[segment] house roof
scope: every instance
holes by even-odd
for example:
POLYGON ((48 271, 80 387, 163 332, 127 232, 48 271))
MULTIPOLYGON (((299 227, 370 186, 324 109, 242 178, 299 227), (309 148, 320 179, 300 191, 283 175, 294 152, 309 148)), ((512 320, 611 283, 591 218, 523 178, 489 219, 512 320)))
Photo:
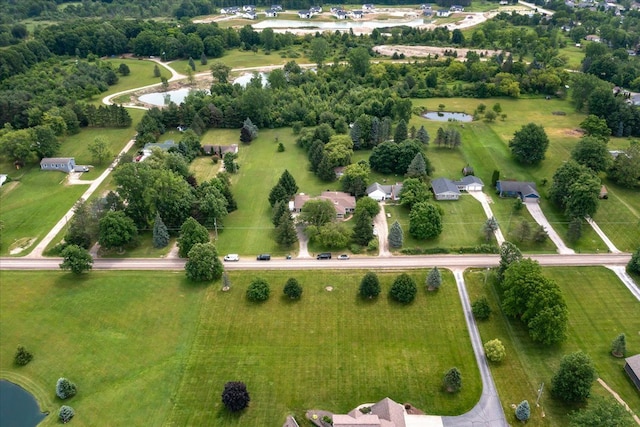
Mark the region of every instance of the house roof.
POLYGON ((539 194, 536 188, 536 184, 532 182, 514 181, 498 181, 500 190, 504 192, 511 192, 520 193, 524 195, 528 195, 533 194, 539 198, 539 194))
POLYGON ((371 413, 376 415, 380 418, 386 420, 391 421, 395 427, 405 427, 404 409, 402 405, 386 397, 372 406, 371 409, 371 413))
POLYGON ((323 199, 331 201, 333 203, 337 213, 343 215, 349 211, 355 209, 356 202, 354 196, 352 196, 348 193, 333 191, 326 191, 322 192, 318 199, 323 199))
POLYGON ((381 425, 380 421, 378 416, 369 414, 359 416, 356 418, 349 415, 339 414, 334 414, 332 418, 333 424, 334 427, 380 427, 381 425))
POLYGON ((370 194, 376 191, 380 191, 386 194, 391 191, 391 186, 384 186, 376 182, 375 182, 366 188, 366 194, 370 194))
POLYGON ((627 364, 636 375, 639 379, 640 377, 640 354, 635 355, 624 359, 627 364))
POLYGON ((75 158, 71 157, 56 157, 54 158, 43 158, 40 163, 40 165, 47 164, 52 164, 67 163, 75 158))
POLYGON ((457 187, 452 180, 445 178, 437 178, 432 181, 431 184, 433 190, 435 194, 441 194, 451 192, 457 194, 461 194, 457 187))
POLYGON ((177 147, 178 145, 172 140, 166 140, 166 141, 159 143, 149 143, 145 144, 144 149, 150 149, 155 147, 166 151, 173 147, 177 147))
POLYGON ((461 179, 461 182, 466 185, 473 184, 477 184, 484 185, 483 181, 479 178, 475 176, 471 175, 467 175, 461 179))

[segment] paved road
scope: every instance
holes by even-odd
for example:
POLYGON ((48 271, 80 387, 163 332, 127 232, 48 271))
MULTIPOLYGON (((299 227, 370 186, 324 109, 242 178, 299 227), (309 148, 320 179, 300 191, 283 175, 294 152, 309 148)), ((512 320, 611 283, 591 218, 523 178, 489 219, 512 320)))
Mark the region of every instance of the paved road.
MULTIPOLYGON (((295 259, 289 260, 273 258, 269 261, 243 260, 224 264, 228 270, 278 270, 351 269, 400 270, 438 267, 452 269, 456 268, 491 267, 498 266, 499 255, 430 255, 428 256, 374 257, 353 257, 348 260, 330 260, 318 261, 314 259, 295 259)), ((632 256, 626 253, 618 254, 608 254, 590 254, 568 255, 546 254, 529 256, 544 266, 625 266, 632 256)), ((182 270, 186 260, 161 258, 155 259, 116 259, 103 258, 94 260, 93 270, 182 270)), ((6 258, 0 258, 0 270, 59 270, 60 258, 6 258)))

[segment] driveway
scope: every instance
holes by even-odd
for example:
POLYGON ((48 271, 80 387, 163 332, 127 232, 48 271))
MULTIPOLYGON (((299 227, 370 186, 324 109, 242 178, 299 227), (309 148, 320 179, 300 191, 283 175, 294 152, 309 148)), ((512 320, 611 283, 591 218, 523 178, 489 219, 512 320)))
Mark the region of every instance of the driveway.
POLYGON ((386 214, 385 210, 385 206, 384 202, 379 203, 380 211, 373 220, 374 229, 377 233, 379 244, 379 257, 388 257, 392 256, 392 255, 388 248, 388 227, 386 214))
POLYGON ((547 232, 549 237, 552 241, 557 247, 558 253, 563 254, 575 254, 574 250, 567 247, 562 240, 556 231, 552 227, 546 218, 539 204, 537 203, 524 203, 527 209, 535 221, 540 225, 544 227, 547 232))
POLYGON ((607 246, 609 251, 613 253, 621 253, 613 243, 597 224, 593 219, 587 216, 585 219, 607 246))
MULTIPOLYGON (((494 217, 494 215, 490 206, 490 198, 484 192, 478 191, 471 191, 467 193, 479 201, 480 201, 487 217, 487 219, 494 217)), ((500 246, 504 243, 505 239, 500 228, 496 229, 494 233, 498 244, 500 246)))
POLYGON ((304 228, 303 225, 296 225, 296 229, 299 245, 299 252, 297 258, 311 258, 311 257, 308 251, 308 238, 304 232, 304 228))

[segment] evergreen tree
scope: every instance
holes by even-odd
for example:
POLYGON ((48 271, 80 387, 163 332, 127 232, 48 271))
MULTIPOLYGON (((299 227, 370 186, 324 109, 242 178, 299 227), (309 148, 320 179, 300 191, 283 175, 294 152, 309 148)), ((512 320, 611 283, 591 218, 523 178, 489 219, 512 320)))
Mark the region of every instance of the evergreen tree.
POLYGON ((457 393, 461 389, 462 383, 462 379, 460 371, 455 367, 453 367, 446 373, 443 379, 443 384, 446 391, 450 393, 457 393))
POLYGON ((424 125, 420 127, 420 128, 417 132, 416 138, 422 143, 425 145, 429 145, 430 137, 427 131, 424 127, 424 125))
POLYGON ((494 216, 490 218, 489 219, 488 218, 483 227, 483 232, 485 236, 485 241, 489 242, 494 234, 494 232, 498 229, 498 225, 497 221, 494 216))
POLYGON ((315 140, 312 144, 308 152, 308 157, 310 164, 310 168, 312 172, 317 172, 320 164, 324 157, 324 143, 319 140, 315 140))
POLYGON ((66 399, 74 396, 77 392, 77 388, 75 384, 71 382, 66 378, 62 377, 63 378, 59 378, 56 384, 56 395, 61 399, 66 399))
POLYGON ((324 155, 318 167, 317 174, 320 179, 326 182, 333 182, 336 178, 334 168, 328 156, 324 155))
POLYGON ((33 359, 33 355, 28 351, 26 350, 24 346, 18 346, 17 349, 16 353, 14 357, 14 363, 19 366, 23 366, 27 364, 33 359))
POLYGON ((395 300, 401 303, 405 304, 409 304, 414 300, 417 293, 417 287, 415 281, 407 273, 403 273, 397 277, 391 287, 389 295, 395 300))
POLYGON ((354 215, 355 223, 353 231, 353 238, 354 242, 362 246, 366 246, 373 238, 373 228, 371 225, 372 220, 371 217, 366 210, 360 210, 354 215))
POLYGON ((418 152, 415 156, 409 165, 407 169, 406 176, 410 178, 423 178, 427 176, 427 169, 425 159, 422 153, 418 152))
POLYGON ((434 267, 429 273, 426 278, 426 283, 428 290, 438 290, 442 282, 442 279, 441 274, 437 267, 434 267))
POLYGON ((361 147, 362 139, 362 133, 360 125, 357 121, 356 121, 350 129, 349 133, 352 140, 354 149, 357 150, 361 147))
POLYGON ((196 70, 196 66, 193 58, 191 57, 189 57, 188 64, 192 71, 194 71, 196 70))
POLYGON ((280 223, 283 214, 288 211, 288 208, 287 203, 281 200, 278 200, 275 204, 272 209, 272 222, 275 227, 277 227, 280 223))
POLYGON ((500 177, 500 173, 498 170, 494 170, 492 176, 492 187, 495 187, 500 177))
POLYGON ((157 214, 154 222, 153 233, 153 244, 155 248, 163 248, 167 246, 170 238, 169 233, 166 226, 162 220, 159 214, 157 214))
POLYGON ((154 66, 153 73, 154 77, 158 78, 161 77, 161 72, 159 67, 156 63, 154 66))
POLYGON ((397 220, 392 224, 389 233, 388 238, 389 246, 392 248, 402 248, 403 244, 404 235, 403 237, 403 231, 400 225, 397 220))
POLYGON ((243 126, 241 129, 240 134, 240 141, 246 144, 250 144, 253 139, 251 136, 251 132, 249 128, 243 126))
POLYGON ((640 274, 640 246, 633 254, 631 258, 626 267, 626 270, 631 273, 640 274))
POLYGON ((74 416, 75 412, 72 407, 71 407, 67 405, 62 405, 59 410, 58 415, 59 416, 59 420, 64 424, 68 423, 74 416))
POLYGON ((193 246, 198 243, 207 243, 211 240, 207 229, 196 221, 193 217, 189 217, 182 225, 180 231, 180 235, 177 242, 179 249, 179 256, 183 258, 187 257, 193 246))
POLYGON ((298 187, 294 178, 288 170, 285 170, 282 174, 277 184, 282 186, 288 196, 291 197, 295 195, 298 191, 298 187))
POLYGON ((298 281, 294 278, 289 278, 286 283, 283 291, 285 295, 292 299, 299 299, 301 296, 303 291, 298 281))
MULTIPOLYGON (((515 411, 515 415, 518 420, 523 422, 527 421, 530 417, 530 406, 527 400, 524 400, 517 406, 515 411)), ((495 104, 498 105, 500 104, 495 104)))
POLYGON ((276 240, 278 244, 288 247, 295 243, 298 239, 293 219, 289 211, 288 210, 282 213, 278 226, 276 228, 276 240))
POLYGON ((472 312, 476 320, 487 320, 491 313, 491 309, 487 300, 485 296, 480 298, 472 303, 472 312))
POLYGON ((395 130, 394 135, 394 141, 397 145, 398 144, 404 141, 408 138, 408 134, 407 123, 403 120, 405 119, 401 119, 398 123, 395 130))
POLYGON ((626 350, 626 338, 624 333, 620 333, 613 341, 611 347, 611 352, 613 356, 620 358, 625 356, 626 350))
POLYGON ((284 188, 280 184, 276 184, 272 189, 269 195, 268 201, 273 208, 277 202, 280 201, 288 206, 289 196, 284 188))
POLYGON ((202 65, 207 65, 208 61, 206 55, 203 53, 202 52, 200 59, 201 66, 202 65))
POLYGON ((361 297, 370 299, 376 297, 380 294, 381 289, 380 288, 379 280, 377 276, 374 272, 367 272, 361 281, 359 289, 359 293, 361 297))
POLYGON ((245 384, 241 382, 226 382, 222 395, 222 402, 227 409, 232 412, 237 412, 243 410, 249 405, 250 397, 245 384))

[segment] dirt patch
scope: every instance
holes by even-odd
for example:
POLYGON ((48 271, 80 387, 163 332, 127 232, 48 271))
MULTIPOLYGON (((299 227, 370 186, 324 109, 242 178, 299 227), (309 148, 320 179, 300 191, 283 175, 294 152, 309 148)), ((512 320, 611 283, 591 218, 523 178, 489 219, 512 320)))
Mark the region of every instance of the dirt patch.
POLYGON ((12 244, 9 251, 10 255, 15 255, 20 253, 31 246, 34 242, 36 238, 21 238, 12 244))
POLYGON ((0 189, 0 193, 4 196, 8 195, 11 192, 19 185, 19 181, 12 181, 8 183, 5 183, 0 189))
POLYGON ((326 285, 325 290, 329 292, 333 291, 334 288, 331 286, 327 286, 326 285))
POLYGON ((381 55, 388 56, 393 56, 394 53, 400 54, 404 54, 405 57, 423 57, 439 55, 443 56, 445 51, 453 51, 457 52, 457 60, 464 61, 466 56, 469 51, 473 51, 486 57, 491 57, 503 51, 485 49, 481 50, 449 47, 417 46, 391 45, 380 45, 373 48, 374 51, 381 55))

